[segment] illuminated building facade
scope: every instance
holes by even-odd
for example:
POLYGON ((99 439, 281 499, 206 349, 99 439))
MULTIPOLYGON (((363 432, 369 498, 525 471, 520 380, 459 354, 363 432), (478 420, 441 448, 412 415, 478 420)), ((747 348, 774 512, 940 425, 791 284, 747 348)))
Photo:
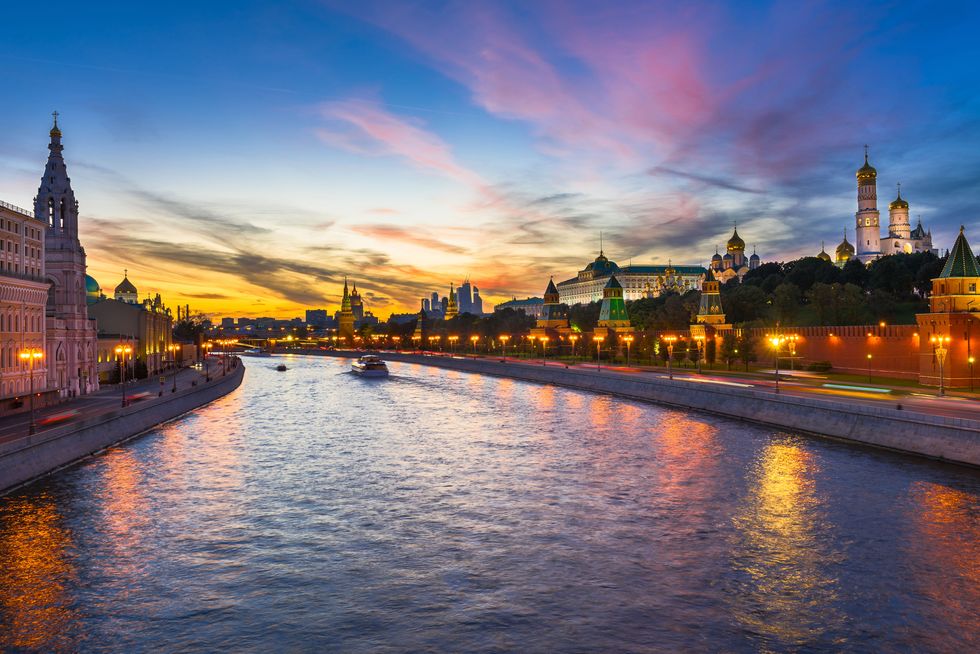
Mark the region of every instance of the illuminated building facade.
POLYGON ((354 335, 354 316, 352 306, 351 298, 348 286, 347 278, 345 277, 341 309, 337 317, 338 325, 338 336, 352 340, 354 335))
POLYGON ((710 269, 712 278, 724 283, 736 277, 740 280, 751 270, 758 268, 761 264, 761 260, 758 254, 754 251, 750 257, 746 258, 745 253, 745 242, 738 234, 736 225, 733 230, 733 234, 726 244, 726 254, 722 257, 717 250, 711 259, 710 269))
POLYGON ((611 261, 600 251, 599 256, 578 273, 577 277, 560 282, 556 286, 562 302, 567 305, 584 304, 603 301, 604 290, 614 274, 620 286, 625 300, 634 300, 649 297, 655 297, 668 292, 683 293, 698 288, 707 273, 706 269, 700 266, 673 266, 669 263, 665 266, 658 265, 642 266, 629 265, 622 267, 611 261))

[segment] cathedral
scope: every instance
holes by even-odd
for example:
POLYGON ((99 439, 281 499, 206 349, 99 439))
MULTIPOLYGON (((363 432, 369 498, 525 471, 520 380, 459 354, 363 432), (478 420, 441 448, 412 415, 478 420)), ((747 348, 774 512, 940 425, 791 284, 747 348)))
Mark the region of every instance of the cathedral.
POLYGON ((50 284, 46 309, 46 340, 48 388, 57 390, 60 397, 71 397, 98 391, 97 356, 97 330, 95 321, 88 317, 87 301, 86 254, 78 239, 78 204, 75 199, 63 156, 62 134, 55 115, 54 125, 50 131, 49 156, 35 200, 34 216, 48 226, 45 232, 45 259, 46 279, 50 284))
POLYGON ((721 283, 725 283, 733 278, 737 277, 739 281, 751 270, 758 268, 761 264, 760 258, 755 251, 747 260, 745 256, 745 242, 738 234, 735 224, 733 234, 726 245, 726 254, 723 256, 719 254, 717 249, 711 260, 710 268, 712 277, 721 283))
POLYGON ((867 146, 866 145, 864 165, 856 172, 858 209, 855 215, 856 220, 855 245, 853 246, 847 241, 846 232, 844 240, 837 249, 836 264, 842 267, 851 256, 855 256, 863 263, 867 264, 880 257, 891 254, 921 252, 931 252, 938 255, 938 250, 933 248, 931 232, 924 229, 920 220, 914 229, 910 226, 909 211, 909 203, 901 195, 901 189, 899 184, 896 198, 889 205, 889 219, 888 234, 881 238, 880 223, 876 192, 877 170, 869 163, 867 146))

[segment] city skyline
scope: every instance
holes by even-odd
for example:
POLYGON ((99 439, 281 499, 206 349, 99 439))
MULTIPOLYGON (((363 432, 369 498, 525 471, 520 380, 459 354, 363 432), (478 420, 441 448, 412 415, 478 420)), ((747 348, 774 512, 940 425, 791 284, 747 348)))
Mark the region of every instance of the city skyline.
POLYGON ((944 22, 925 5, 866 5, 862 14, 842 5, 790 9, 776 5, 696 6, 663 14, 642 4, 600 9, 583 5, 470 5, 385 7, 366 2, 353 11, 328 1, 269 8, 256 4, 214 5, 177 18, 134 7, 90 11, 65 4, 10 9, 10 46, 0 58, 13 99, 1 112, 8 127, 0 144, 0 200, 30 208, 44 162, 51 110, 61 111, 66 161, 80 205, 80 230, 94 278, 111 290, 127 267, 139 287, 217 315, 300 315, 305 307, 337 307, 344 274, 358 279, 366 301, 378 315, 417 310, 418 299, 472 272, 488 304, 539 294, 543 279, 571 277, 595 256, 600 229, 609 258, 622 262, 705 264, 736 219, 749 247, 757 243, 771 261, 816 254, 823 239, 830 244, 853 219, 854 173, 867 142, 879 172, 879 208, 883 211, 900 181, 914 222, 921 213, 939 245, 953 242, 959 224, 974 222, 971 192, 980 157, 969 148, 980 129, 971 119, 978 100, 969 17, 944 22), (92 46, 88 38, 110 30, 115 35, 92 46), (37 24, 44 24, 48 39, 32 38, 37 24))

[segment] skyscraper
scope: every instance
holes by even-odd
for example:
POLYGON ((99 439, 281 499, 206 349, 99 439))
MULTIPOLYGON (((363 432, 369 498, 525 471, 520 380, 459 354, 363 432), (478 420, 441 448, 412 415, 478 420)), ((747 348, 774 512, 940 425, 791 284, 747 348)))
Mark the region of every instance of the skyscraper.
POLYGON ((472 290, 468 276, 457 290, 456 299, 458 310, 460 314, 467 313, 473 313, 472 308, 472 290))

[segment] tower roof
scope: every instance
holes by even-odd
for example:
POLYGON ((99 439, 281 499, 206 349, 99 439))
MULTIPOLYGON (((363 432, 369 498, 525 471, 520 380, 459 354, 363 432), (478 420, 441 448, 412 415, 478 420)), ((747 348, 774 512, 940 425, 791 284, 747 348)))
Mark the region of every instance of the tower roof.
POLYGON ((128 278, 128 272, 124 272, 124 280, 118 284, 115 288, 115 293, 118 294, 122 293, 137 294, 137 289, 128 278))
POLYGON ((865 156, 864 165, 858 169, 856 176, 859 181, 864 180, 870 180, 872 181, 876 179, 877 173, 876 169, 870 165, 868 158, 868 146, 865 144, 865 156))
POLYGON ((826 254, 824 243, 822 242, 821 252, 816 256, 824 261, 831 262, 831 257, 827 252, 826 254))
POLYGON ((552 279, 550 279, 546 290, 544 295, 553 294, 558 294, 558 291, 552 279))
POLYGON ((57 123, 57 118, 59 114, 57 111, 52 112, 53 119, 53 126, 49 133, 51 137, 55 137, 60 138, 62 134, 59 127, 57 123))
POLYGON ((607 283, 604 288, 622 288, 621 284, 618 281, 614 275, 611 275, 607 283))
POLYGON ((898 190, 896 199, 892 201, 889 205, 889 210, 900 209, 908 209, 909 205, 907 201, 901 197, 900 188, 900 184, 898 184, 898 190))
POLYGON ((946 263, 940 275, 941 278, 960 277, 980 277, 977 262, 969 245, 964 234, 964 227, 961 226, 959 234, 950 253, 946 263))
POLYGON ((732 236, 729 240, 727 244, 727 249, 729 252, 736 251, 744 251, 745 247, 745 243, 743 239, 737 234, 737 225, 733 232, 732 236))

